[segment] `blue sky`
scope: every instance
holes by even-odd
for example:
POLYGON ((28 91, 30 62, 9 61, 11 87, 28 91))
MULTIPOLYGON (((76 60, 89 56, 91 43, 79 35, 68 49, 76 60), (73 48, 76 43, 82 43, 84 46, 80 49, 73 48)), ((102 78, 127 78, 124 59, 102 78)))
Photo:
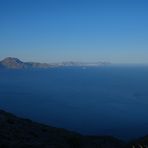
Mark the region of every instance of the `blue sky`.
POLYGON ((9 56, 17 57, 23 60, 28 61, 52 62, 67 61, 108 61, 114 63, 148 63, 148 2, 145 0, 0 0, 0 59, 9 56))

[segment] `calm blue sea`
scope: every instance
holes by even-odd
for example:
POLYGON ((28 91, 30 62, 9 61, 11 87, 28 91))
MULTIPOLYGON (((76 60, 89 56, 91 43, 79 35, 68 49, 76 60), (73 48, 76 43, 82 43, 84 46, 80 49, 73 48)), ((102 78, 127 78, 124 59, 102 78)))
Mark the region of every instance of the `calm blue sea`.
POLYGON ((58 127, 64 128, 79 132, 83 134, 96 135, 112 135, 124 139, 129 139, 142 136, 148 133, 148 66, 105 66, 107 67, 81 68, 76 67, 58 68, 54 68, 47 70, 0 70, 0 108, 14 113, 18 116, 32 119, 32 120, 58 127))

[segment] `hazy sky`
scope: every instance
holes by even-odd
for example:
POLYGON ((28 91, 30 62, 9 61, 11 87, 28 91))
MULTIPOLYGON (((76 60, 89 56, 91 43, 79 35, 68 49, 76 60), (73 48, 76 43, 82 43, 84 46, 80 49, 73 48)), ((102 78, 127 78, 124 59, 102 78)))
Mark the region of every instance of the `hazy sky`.
POLYGON ((44 62, 67 61, 71 60, 76 61, 107 61, 115 63, 148 63, 148 0, 139 0, 0 0, 0 59, 10 56, 16 57, 26 61, 39 61, 44 62))

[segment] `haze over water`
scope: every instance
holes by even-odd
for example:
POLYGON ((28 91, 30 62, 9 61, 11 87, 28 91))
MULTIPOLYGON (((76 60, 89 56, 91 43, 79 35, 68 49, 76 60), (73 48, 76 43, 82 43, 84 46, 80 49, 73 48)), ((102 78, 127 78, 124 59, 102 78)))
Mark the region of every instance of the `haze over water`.
POLYGON ((94 135, 110 135, 125 139, 130 139, 140 137, 148 134, 148 39, 148 0, 0 0, 0 61, 0 90, 0 108, 13 113, 21 117, 29 118, 36 121, 58 127, 64 128, 85 134, 94 135), (31 63, 33 62, 49 63, 61 63, 69 61, 89 63, 95 63, 100 61, 104 63, 112 63, 110 65, 95 67, 60 67, 41 70, 33 68, 46 67, 49 64, 31 63), (13 70, 10 68, 30 68, 26 70, 13 70), (7 57, 16 57, 22 60, 11 58, 3 59, 7 57), (26 66, 23 62, 29 62, 26 66))

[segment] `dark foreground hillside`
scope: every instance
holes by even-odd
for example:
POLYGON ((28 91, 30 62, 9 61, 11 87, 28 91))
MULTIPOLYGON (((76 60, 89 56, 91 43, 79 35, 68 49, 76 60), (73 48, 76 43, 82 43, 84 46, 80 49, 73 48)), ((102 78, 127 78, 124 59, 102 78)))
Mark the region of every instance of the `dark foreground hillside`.
POLYGON ((131 144, 127 144, 127 145, 123 142, 115 138, 107 136, 83 136, 77 133, 71 132, 64 129, 57 128, 37 123, 34 122, 28 119, 25 119, 19 118, 11 114, 4 111, 0 110, 0 148, 123 148, 127 147, 136 148, 146 148, 146 146, 148 142, 148 138, 144 136, 144 139, 141 139, 131 142, 131 144))
POLYGON ((79 134, 62 129, 48 126, 41 124, 33 122, 31 120, 19 118, 11 114, 4 111, 0 110, 0 148, 38 148, 42 147, 43 148, 98 148, 96 147, 105 148, 119 148, 123 146, 124 144, 120 141, 114 138, 110 137, 86 137, 79 134))

